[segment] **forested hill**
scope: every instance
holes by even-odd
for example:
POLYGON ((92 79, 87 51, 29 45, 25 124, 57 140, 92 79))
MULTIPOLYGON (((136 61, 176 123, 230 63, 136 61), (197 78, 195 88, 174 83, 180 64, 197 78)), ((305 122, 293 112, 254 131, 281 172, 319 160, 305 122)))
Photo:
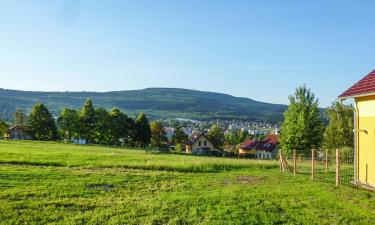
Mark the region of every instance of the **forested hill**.
POLYGON ((103 107, 109 109, 113 107, 117 107, 129 114, 133 115, 141 111, 145 112, 151 119, 168 118, 183 118, 203 120, 224 119, 230 120, 232 119, 259 120, 273 122, 282 120, 282 113, 287 109, 285 105, 272 104, 260 102, 247 98, 242 98, 220 93, 207 92, 183 89, 161 88, 149 88, 149 89, 129 91, 103 92, 35 92, 0 89, 0 117, 9 120, 17 107, 22 109, 26 112, 30 112, 33 105, 38 102, 44 103, 51 111, 56 116, 65 107, 77 109, 82 107, 84 101, 89 97, 93 100, 95 107, 103 107))

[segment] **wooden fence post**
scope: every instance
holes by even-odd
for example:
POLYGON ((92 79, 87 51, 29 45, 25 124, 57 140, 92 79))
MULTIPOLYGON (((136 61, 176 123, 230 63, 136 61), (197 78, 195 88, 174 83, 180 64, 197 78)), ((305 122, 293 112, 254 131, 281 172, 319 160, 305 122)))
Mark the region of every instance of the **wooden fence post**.
POLYGON ((296 174, 296 164, 297 166, 296 159, 296 150, 294 150, 293 153, 293 164, 294 164, 293 169, 294 177, 296 174))
POLYGON ((315 149, 313 149, 312 152, 312 156, 311 161, 312 159, 311 164, 311 179, 314 180, 315 176, 315 149))
POLYGON ((328 149, 326 149, 325 152, 325 172, 328 173, 328 158, 329 160, 328 155, 328 149))
POLYGON ((336 186, 339 186, 340 182, 340 156, 339 149, 336 149, 336 186))

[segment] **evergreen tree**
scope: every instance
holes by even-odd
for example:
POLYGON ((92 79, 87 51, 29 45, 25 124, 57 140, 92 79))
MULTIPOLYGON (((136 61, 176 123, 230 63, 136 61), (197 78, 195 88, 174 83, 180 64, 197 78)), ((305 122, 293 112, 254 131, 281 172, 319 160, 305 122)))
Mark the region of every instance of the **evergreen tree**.
POLYGON ((281 130, 281 138, 280 143, 283 150, 288 153, 294 149, 299 150, 305 150, 320 147, 323 139, 324 127, 321 118, 319 107, 318 108, 319 103, 318 99, 316 99, 314 94, 305 86, 297 88, 295 94, 289 97, 290 104, 287 110, 284 114, 284 121, 281 130))
POLYGON ((215 124, 209 130, 209 132, 207 136, 214 146, 220 149, 222 149, 225 141, 225 137, 223 132, 219 125, 215 124))
POLYGON ((188 140, 188 135, 184 133, 183 129, 181 128, 183 127, 178 126, 175 128, 175 132, 173 136, 172 137, 172 142, 177 145, 179 144, 181 145, 185 144, 188 140))
POLYGON ((80 127, 79 131, 80 137, 86 139, 88 143, 92 143, 91 142, 94 138, 96 123, 95 110, 91 99, 88 99, 84 104, 83 108, 80 112, 79 121, 80 119, 80 127))
POLYGON ((5 121, 1 120, 0 121, 0 138, 1 140, 8 131, 9 127, 9 126, 5 121))
POLYGON ((60 135, 66 139, 70 142, 73 138, 77 137, 78 130, 80 126, 79 123, 79 116, 77 111, 72 109, 65 108, 60 114, 60 115, 57 120, 60 130, 60 135))
POLYGON ((135 122, 136 131, 135 140, 136 144, 141 147, 144 147, 150 143, 151 137, 151 131, 148 119, 144 113, 140 113, 137 118, 135 122))
POLYGON ((54 118, 53 118, 51 113, 49 111, 43 104, 39 103, 33 107, 32 111, 29 116, 29 124, 30 132, 34 139, 41 140, 53 140, 58 138, 57 129, 54 118))
POLYGON ((329 120, 329 124, 325 131, 324 140, 324 148, 335 149, 345 147, 349 147, 354 148, 354 136, 353 132, 354 126, 354 120, 353 115, 354 111, 353 107, 345 106, 338 102, 334 102, 328 110, 327 108, 326 115, 329 120))
POLYGON ((168 140, 166 136, 166 133, 163 126, 160 122, 155 121, 151 123, 151 145, 154 147, 165 148, 168 140))

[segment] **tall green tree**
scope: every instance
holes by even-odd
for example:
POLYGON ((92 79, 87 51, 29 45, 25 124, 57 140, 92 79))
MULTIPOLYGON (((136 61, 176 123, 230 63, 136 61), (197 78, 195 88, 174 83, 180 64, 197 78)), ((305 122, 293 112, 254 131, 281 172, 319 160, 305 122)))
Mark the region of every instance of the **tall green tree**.
POLYGON ((113 144, 118 145, 122 142, 120 140, 125 138, 127 135, 127 116, 121 112, 118 108, 113 108, 109 114, 110 119, 109 136, 109 141, 113 144))
POLYGON ((54 140, 58 138, 58 136, 56 124, 54 119, 49 111, 42 103, 37 103, 33 108, 29 116, 29 126, 30 132, 34 139, 39 140, 54 140))
POLYGON ((96 116, 94 107, 91 99, 87 99, 84 104, 83 108, 81 109, 79 118, 80 122, 80 128, 79 130, 80 138, 86 139, 87 142, 90 143, 93 141, 95 133, 96 121, 96 116))
POLYGON ((0 138, 1 140, 8 131, 9 127, 9 126, 5 121, 1 120, 0 121, 0 138))
POLYGON ((19 108, 17 108, 15 112, 13 114, 13 125, 18 126, 26 126, 27 124, 27 117, 25 113, 19 108))
POLYGON ((326 115, 329 121, 329 123, 325 131, 324 138, 324 148, 335 149, 345 147, 349 147, 354 148, 354 136, 353 132, 354 126, 354 118, 353 116, 354 112, 354 108, 350 106, 346 106, 338 102, 334 102, 326 111, 326 115))
POLYGON ((57 120, 58 125, 60 130, 60 136, 64 138, 70 142, 73 138, 77 137, 80 124, 78 112, 76 110, 65 108, 60 114, 60 115, 57 120))
POLYGON ((166 134, 165 130, 163 126, 160 122, 156 121, 155 121, 153 122, 152 122, 150 127, 151 129, 151 145, 154 147, 165 148, 167 143, 168 139, 166 136, 166 134))
POLYGON ((135 140, 137 146, 144 147, 148 145, 150 143, 151 139, 151 131, 149 122, 145 114, 144 113, 140 113, 137 118, 135 122, 136 131, 135 140))
POLYGON ((98 144, 99 142, 100 146, 103 142, 109 143, 110 135, 111 122, 111 118, 107 110, 103 108, 99 108, 95 110, 95 115, 96 120, 95 127, 95 138, 98 144))
POLYGON ((224 132, 222 130, 219 125, 215 124, 210 128, 207 136, 214 146, 220 149, 222 149, 224 144, 225 140, 224 132))
POLYGON ((294 149, 299 150, 304 150, 321 147, 324 132, 324 128, 319 107, 319 101, 311 91, 305 85, 296 89, 295 94, 289 97, 290 103, 288 108, 284 114, 284 121, 281 128, 281 137, 280 142, 282 149, 288 153, 294 149))
POLYGON ((117 108, 113 108, 109 114, 110 118, 111 125, 109 130, 110 140, 111 144, 118 145, 124 143, 130 146, 134 146, 135 126, 135 121, 123 113, 117 108))
POLYGON ((180 144, 180 145, 185 144, 188 140, 188 136, 183 130, 181 126, 177 126, 175 129, 174 135, 172 137, 172 142, 177 145, 180 144))

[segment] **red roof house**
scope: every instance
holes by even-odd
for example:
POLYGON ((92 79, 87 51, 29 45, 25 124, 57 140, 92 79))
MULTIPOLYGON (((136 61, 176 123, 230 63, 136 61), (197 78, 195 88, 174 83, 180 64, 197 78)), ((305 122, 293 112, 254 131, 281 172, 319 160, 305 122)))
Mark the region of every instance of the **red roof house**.
POLYGON ((364 97, 368 95, 372 95, 375 94, 375 70, 373 71, 362 79, 338 97, 340 98, 338 99, 342 99, 342 100, 355 97, 364 97))

